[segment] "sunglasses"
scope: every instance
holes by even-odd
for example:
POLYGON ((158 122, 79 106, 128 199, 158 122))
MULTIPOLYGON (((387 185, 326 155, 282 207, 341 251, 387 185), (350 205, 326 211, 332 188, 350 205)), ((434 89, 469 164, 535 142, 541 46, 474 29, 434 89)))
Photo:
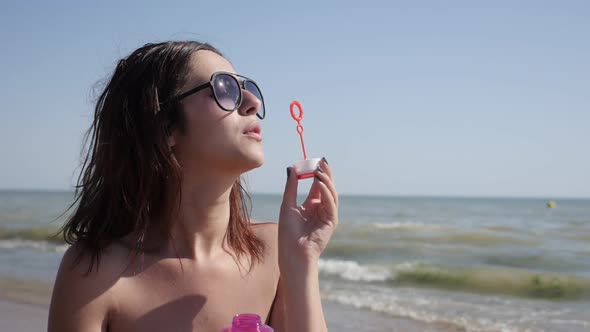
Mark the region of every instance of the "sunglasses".
POLYGON ((254 81, 246 77, 239 75, 226 72, 215 72, 211 77, 210 81, 202 84, 177 96, 174 101, 179 101, 206 88, 211 87, 215 100, 219 107, 225 111, 231 112, 236 110, 241 106, 243 99, 243 95, 242 90, 245 90, 253 94, 261 103, 261 107, 256 114, 258 118, 265 119, 265 109, 264 100, 260 89, 254 81))

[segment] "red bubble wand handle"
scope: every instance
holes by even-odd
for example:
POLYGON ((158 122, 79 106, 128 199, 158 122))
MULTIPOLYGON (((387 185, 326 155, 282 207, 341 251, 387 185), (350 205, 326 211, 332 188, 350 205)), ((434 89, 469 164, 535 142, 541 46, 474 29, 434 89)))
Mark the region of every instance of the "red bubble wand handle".
POLYGON ((297 101, 293 101, 290 105, 290 112, 292 117, 296 122, 297 120, 297 127, 296 127, 298 135, 300 136, 301 144, 303 152, 304 160, 307 160, 307 156, 304 142, 303 133, 304 129, 301 123, 304 113, 301 104, 297 101), (298 116, 295 115, 295 108, 298 108, 299 112, 298 116))

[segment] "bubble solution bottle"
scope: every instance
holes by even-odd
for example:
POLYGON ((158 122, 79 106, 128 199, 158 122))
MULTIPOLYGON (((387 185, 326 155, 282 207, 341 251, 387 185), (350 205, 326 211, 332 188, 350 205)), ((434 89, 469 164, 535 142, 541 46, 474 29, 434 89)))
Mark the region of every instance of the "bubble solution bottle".
POLYGON ((255 314, 239 314, 233 317, 232 326, 223 329, 222 332, 274 332, 273 328, 269 326, 262 323, 259 315, 255 314))

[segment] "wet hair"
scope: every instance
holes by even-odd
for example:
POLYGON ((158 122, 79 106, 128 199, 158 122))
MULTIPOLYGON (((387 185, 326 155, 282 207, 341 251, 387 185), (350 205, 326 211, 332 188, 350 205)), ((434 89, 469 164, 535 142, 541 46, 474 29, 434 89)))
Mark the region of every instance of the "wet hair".
MULTIPOLYGON (((171 102, 186 82, 192 55, 203 49, 224 56, 210 44, 193 41, 172 41, 146 44, 118 62, 115 71, 97 100, 92 124, 84 139, 83 161, 75 192, 75 199, 69 209, 74 211, 62 228, 65 241, 80 248, 74 264, 78 264, 84 254, 90 257, 88 272, 99 265, 102 251, 110 244, 124 238, 133 239, 132 252, 136 254, 145 252, 147 234, 155 233, 170 237, 170 220, 177 210, 181 199, 182 169, 167 141, 172 129, 184 130, 184 120, 182 108, 175 102, 171 102)), ((230 190, 230 221, 224 237, 235 258, 247 255, 252 266, 262 260, 263 242, 257 238, 249 226, 249 205, 250 199, 239 177, 230 190)))

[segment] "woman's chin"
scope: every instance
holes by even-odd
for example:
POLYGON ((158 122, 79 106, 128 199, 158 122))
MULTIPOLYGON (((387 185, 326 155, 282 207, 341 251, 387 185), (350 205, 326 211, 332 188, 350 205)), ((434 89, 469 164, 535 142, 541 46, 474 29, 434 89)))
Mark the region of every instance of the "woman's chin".
POLYGON ((265 158, 264 154, 261 150, 260 152, 252 152, 247 155, 245 155, 241 162, 243 172, 247 172, 254 169, 261 167, 264 163, 265 162, 265 158))
POLYGON ((255 158, 254 157, 251 161, 251 169, 259 168, 260 167, 264 164, 265 160, 265 158, 264 154, 261 154, 255 158))

